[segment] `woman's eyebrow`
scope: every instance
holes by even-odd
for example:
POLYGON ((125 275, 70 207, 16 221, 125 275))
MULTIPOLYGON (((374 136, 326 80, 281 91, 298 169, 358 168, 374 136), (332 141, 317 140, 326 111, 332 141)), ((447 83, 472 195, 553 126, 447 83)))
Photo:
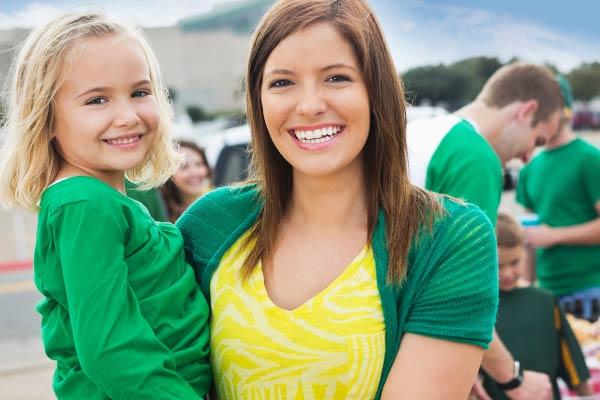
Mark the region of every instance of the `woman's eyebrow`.
POLYGON ((289 70, 285 69, 274 69, 265 74, 265 77, 267 77, 271 75, 293 75, 293 72, 289 70))
MULTIPOLYGON (((336 63, 334 64, 328 65, 320 69, 320 71, 325 71, 338 68, 342 68, 349 69, 356 72, 356 68, 354 66, 342 63, 336 63)), ((275 69, 273 70, 269 71, 265 74, 265 78, 271 75, 291 75, 295 74, 290 70, 286 69, 275 69)))

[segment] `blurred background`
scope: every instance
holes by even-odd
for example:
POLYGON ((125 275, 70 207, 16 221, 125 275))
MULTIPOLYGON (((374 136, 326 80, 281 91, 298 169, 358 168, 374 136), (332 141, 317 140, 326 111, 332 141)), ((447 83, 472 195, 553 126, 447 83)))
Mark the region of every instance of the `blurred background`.
MULTIPOLYGON (((565 75, 571 83, 575 100, 573 126, 577 133, 600 147, 600 3, 595 0, 577 0, 569 2, 549 0, 487 2, 472 0, 371 0, 372 4, 381 22, 399 73, 404 79, 410 119, 453 111, 472 100, 492 73, 501 66, 517 59, 542 64, 565 75)), ((31 29, 66 11, 101 10, 116 18, 142 26, 159 59, 175 110, 175 130, 178 137, 192 140, 206 149, 207 161, 214 170, 214 184, 221 185, 244 177, 248 159, 245 149, 250 137, 243 115, 243 81, 244 63, 253 27, 273 1, 267 0, 226 1, 222 0, 145 1, 133 0, 105 0, 96 4, 68 0, 52 1, 0 0, 0 85, 4 86, 14 54, 31 29)), ((33 307, 39 299, 32 282, 31 260, 35 239, 36 216, 23 209, 0 209, 0 399, 52 399, 50 384, 53 364, 45 359, 39 337, 39 321, 33 307)), ((522 212, 514 202, 514 195, 509 189, 504 195, 501 207, 515 214, 522 212)), ((4 113, 6 96, 0 96, 0 116, 4 113)))

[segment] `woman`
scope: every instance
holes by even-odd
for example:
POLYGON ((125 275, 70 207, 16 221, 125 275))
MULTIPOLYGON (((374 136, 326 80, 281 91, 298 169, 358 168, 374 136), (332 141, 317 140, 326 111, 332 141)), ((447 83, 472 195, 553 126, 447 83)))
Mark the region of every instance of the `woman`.
POLYGON ((402 89, 378 23, 369 6, 362 0, 286 0, 277 2, 262 19, 253 38, 246 75, 248 116, 252 132, 253 184, 214 191, 196 202, 179 220, 189 261, 195 266, 201 288, 211 299, 211 360, 218 398, 236 399, 249 397, 352 399, 465 399, 491 336, 497 305, 497 273, 494 232, 480 209, 426 192, 408 184, 405 133, 405 108, 402 89))
POLYGON ((177 220, 184 210, 188 208, 193 202, 212 188, 212 171, 207 161, 204 150, 191 141, 181 140, 179 142, 180 151, 184 157, 184 163, 180 169, 161 187, 162 194, 167 211, 169 220, 173 222, 177 220))

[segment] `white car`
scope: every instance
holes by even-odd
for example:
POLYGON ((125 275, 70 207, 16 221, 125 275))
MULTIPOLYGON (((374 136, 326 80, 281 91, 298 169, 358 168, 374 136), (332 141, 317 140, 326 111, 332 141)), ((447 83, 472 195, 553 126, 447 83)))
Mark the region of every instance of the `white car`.
MULTIPOLYGON (((245 179, 248 175, 248 170, 250 159, 248 148, 251 138, 250 127, 246 124, 243 125, 219 131, 209 132, 204 132, 200 134, 194 135, 193 140, 200 146, 205 149, 208 163, 213 167, 214 185, 219 186, 227 185, 245 179)), ((442 114, 447 114, 446 110, 440 107, 420 106, 409 106, 407 109, 407 117, 408 121, 415 119, 430 117, 442 114)))

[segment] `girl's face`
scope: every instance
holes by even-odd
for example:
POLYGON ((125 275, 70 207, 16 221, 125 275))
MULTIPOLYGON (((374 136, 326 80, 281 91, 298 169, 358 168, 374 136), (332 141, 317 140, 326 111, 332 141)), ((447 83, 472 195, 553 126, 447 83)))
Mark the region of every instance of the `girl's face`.
POLYGON ((141 47, 132 37, 122 34, 115 34, 97 38, 87 38, 77 45, 78 56, 65 72, 66 80, 59 90, 54 105, 55 117, 52 133, 59 147, 63 159, 68 164, 115 185, 122 182, 125 171, 134 167, 142 162, 158 126, 159 120, 159 111, 153 94, 148 65, 141 47))
POLYGON ((185 161, 181 169, 176 172, 172 178, 172 180, 181 192, 184 198, 187 197, 197 197, 205 192, 207 185, 207 178, 209 174, 209 170, 202 156, 196 150, 182 146, 180 151, 184 154, 185 161))
POLYGON ((369 99, 358 61, 352 47, 331 23, 319 22, 290 35, 278 44, 268 58, 264 69, 261 96, 264 119, 272 141, 279 152, 294 167, 294 173, 312 176, 324 176, 333 174, 349 169, 353 171, 362 169, 360 153, 368 137, 370 120, 369 99))

